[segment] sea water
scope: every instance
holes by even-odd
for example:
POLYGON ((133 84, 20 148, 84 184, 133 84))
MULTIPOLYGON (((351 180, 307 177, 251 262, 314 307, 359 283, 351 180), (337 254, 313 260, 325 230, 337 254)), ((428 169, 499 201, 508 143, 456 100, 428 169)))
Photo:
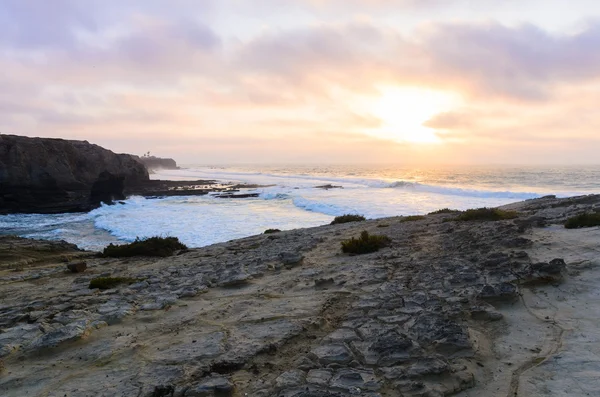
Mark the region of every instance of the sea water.
POLYGON ((442 208, 463 209, 487 206, 491 207, 552 194, 563 197, 600 192, 600 166, 524 167, 450 167, 428 168, 390 166, 295 165, 279 166, 197 166, 191 165, 179 170, 162 170, 151 175, 152 179, 183 180, 214 179, 223 182, 256 184, 264 186, 249 191, 260 194, 257 198, 231 199, 217 198, 213 195, 173 197, 151 199, 132 197, 120 204, 103 206, 88 213, 47 215, 35 214, 17 214, 0 216, 0 234, 12 234, 32 238, 66 240, 86 249, 100 250, 109 243, 129 242, 137 238, 156 236, 175 236, 190 247, 198 247, 261 233, 270 228, 285 230, 328 224, 335 216, 349 213, 361 214, 370 219, 392 216, 423 214, 442 208), (316 188, 324 185, 340 186, 332 189, 316 188))

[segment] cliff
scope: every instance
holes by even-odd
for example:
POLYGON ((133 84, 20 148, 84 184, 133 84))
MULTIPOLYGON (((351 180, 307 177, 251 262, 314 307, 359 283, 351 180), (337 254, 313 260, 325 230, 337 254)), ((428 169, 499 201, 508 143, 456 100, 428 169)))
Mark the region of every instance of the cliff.
POLYGON ((24 212, 31 213, 49 213, 87 211, 104 202, 124 198, 123 189, 127 186, 134 185, 149 179, 148 172, 143 165, 131 155, 118 154, 86 141, 80 141, 45 138, 33 138, 10 135, 0 135, 0 213, 24 212))
POLYGON ((135 157, 145 165, 148 170, 159 169, 177 169, 179 168, 176 163, 176 161, 170 158, 163 158, 152 156, 145 156, 141 157, 135 157))

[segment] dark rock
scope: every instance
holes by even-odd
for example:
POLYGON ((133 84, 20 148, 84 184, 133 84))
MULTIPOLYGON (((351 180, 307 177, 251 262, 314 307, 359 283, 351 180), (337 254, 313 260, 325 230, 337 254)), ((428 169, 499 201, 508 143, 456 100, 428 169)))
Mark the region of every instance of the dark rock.
POLYGON ((293 370, 289 371, 286 371, 276 378, 275 382, 278 388, 284 388, 296 386, 303 384, 305 380, 306 376, 305 372, 300 370, 293 370))
POLYGON ((416 363, 409 366, 406 372, 408 376, 412 378, 424 376, 429 375, 438 375, 450 371, 450 368, 447 362, 441 358, 432 357, 428 358, 425 358, 416 363))
POLYGON ((219 194, 214 196, 214 197, 219 198, 252 198, 259 197, 259 193, 247 193, 237 194, 229 193, 225 193, 223 194, 219 194))
POLYGON ((325 365, 333 363, 344 364, 348 364, 352 359, 352 354, 346 346, 342 344, 333 344, 329 345, 322 345, 315 348, 311 352, 312 354, 320 363, 325 365))
POLYGON ((347 393, 343 394, 330 392, 322 391, 304 391, 306 392, 301 392, 298 394, 293 397, 345 397, 347 393))
POLYGON ((87 263, 85 262, 79 262, 75 263, 71 263, 67 264, 67 269, 74 273, 79 273, 84 272, 87 268, 87 263))
POLYGON ((152 397, 173 397, 175 392, 175 387, 171 385, 163 386, 165 385, 158 385, 160 386, 155 386, 154 390, 151 396, 152 397))
POLYGON ((325 190, 334 189, 336 188, 343 189, 343 186, 337 185, 327 184, 325 185, 315 186, 315 188, 323 189, 325 190))
POLYGON ((185 392, 185 397, 223 397, 232 396, 234 391, 234 386, 227 378, 223 377, 213 377, 203 381, 199 384, 191 387, 185 392))
POLYGON ((114 198, 123 197, 123 186, 136 184, 149 179, 148 172, 144 166, 131 155, 114 153, 99 146, 83 141, 43 138, 33 138, 10 135, 0 135, 0 183, 3 199, 0 209, 0 213, 25 212, 48 213, 86 211, 91 209, 106 197, 106 193, 114 198), (92 189, 95 184, 95 198, 91 203, 92 189))
POLYGON ((79 339, 84 336, 89 332, 89 320, 80 320, 49 332, 35 339, 28 347, 31 350, 50 348, 55 347, 62 343, 79 339))
POLYGON ((517 237, 515 238, 506 240, 503 244, 505 247, 512 248, 522 248, 527 247, 532 245, 532 241, 526 238, 521 237, 517 237))
POLYGON ((499 312, 491 305, 483 303, 472 307, 470 311, 471 316, 474 320, 493 321, 497 321, 503 318, 503 315, 499 312))
POLYGON ((331 387, 350 391, 361 390, 377 391, 381 387, 373 371, 346 369, 340 369, 333 377, 330 383, 331 387))
POLYGON ((523 219, 518 219, 514 221, 517 226, 520 233, 523 233, 524 231, 533 227, 543 227, 547 226, 547 219, 542 216, 533 216, 523 219))
POLYGON ((504 265, 510 261, 510 258, 508 254, 504 253, 492 253, 494 254, 490 254, 482 264, 483 267, 489 268, 496 267, 500 265, 504 265))
POLYGON ((391 366, 408 361, 414 356, 419 354, 418 346, 406 335, 398 332, 394 330, 376 338, 374 342, 352 342, 352 346, 360 353, 362 362, 367 365, 391 366))
POLYGON ((219 275, 218 284, 220 286, 229 288, 234 287, 238 287, 247 284, 252 277, 241 269, 236 268, 223 271, 223 273, 219 275))
POLYGON ((315 287, 320 288, 325 288, 333 285, 334 283, 334 279, 332 278, 319 278, 314 280, 315 287))
POLYGON ((419 341, 432 346, 437 352, 451 355, 462 350, 469 350, 472 348, 466 329, 455 322, 438 314, 423 314, 417 319, 410 329, 411 333, 414 334, 419 341))
POLYGON ((553 275, 559 274, 566 268, 566 264, 564 260, 558 258, 554 259, 548 263, 537 263, 531 265, 532 270, 542 273, 547 273, 553 275))
POLYGON ((102 171, 92 186, 90 196, 90 202, 94 207, 101 203, 113 204, 115 200, 123 200, 125 197, 123 192, 124 188, 124 177, 114 175, 107 171, 102 171))
POLYGON ((329 382, 333 375, 333 371, 330 369, 314 369, 309 371, 306 378, 306 382, 310 384, 320 385, 321 386, 325 386, 329 384, 329 382))
POLYGON ((505 283, 507 282, 494 285, 488 285, 483 286, 478 296, 479 299, 490 301, 511 301, 518 298, 518 290, 517 286, 511 283, 505 283))
POLYGON ((141 163, 145 165, 148 170, 165 169, 169 169, 171 170, 180 168, 177 165, 175 160, 170 158, 163 158, 152 156, 140 156, 142 157, 135 156, 141 163))

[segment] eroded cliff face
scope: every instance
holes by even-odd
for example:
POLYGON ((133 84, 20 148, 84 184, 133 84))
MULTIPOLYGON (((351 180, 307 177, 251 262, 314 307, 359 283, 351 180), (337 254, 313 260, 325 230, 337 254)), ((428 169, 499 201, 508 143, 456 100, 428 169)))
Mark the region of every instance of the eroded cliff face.
POLYGON ((31 212, 48 213, 86 211, 97 206, 100 202, 123 198, 123 187, 134 185, 149 179, 146 167, 129 154, 118 154, 86 141, 80 141, 45 138, 33 138, 11 135, 0 135, 0 213, 21 212, 31 212))

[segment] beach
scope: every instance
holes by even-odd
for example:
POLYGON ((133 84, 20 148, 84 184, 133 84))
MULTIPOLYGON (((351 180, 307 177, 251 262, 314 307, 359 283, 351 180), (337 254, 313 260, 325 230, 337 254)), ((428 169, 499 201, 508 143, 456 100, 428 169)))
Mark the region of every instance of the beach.
POLYGON ((7 396, 35 395, 248 396, 332 397, 337 396, 575 396, 595 395, 600 361, 596 352, 598 295, 593 281, 599 277, 597 253, 598 228, 565 229, 562 225, 568 217, 600 207, 600 196, 575 198, 542 198, 509 205, 504 209, 518 211, 518 218, 493 221, 457 220, 457 213, 439 213, 420 218, 396 217, 264 234, 188 250, 164 259, 142 257, 110 259, 62 245, 39 259, 26 252, 38 250, 37 243, 18 239, 2 241, 23 250, 20 258, 3 259, 0 286, 2 300, 0 344, 3 366, 0 390, 7 396), (339 243, 363 232, 387 236, 392 242, 377 252, 361 255, 342 254, 339 243), (105 290, 89 289, 90 280, 100 276, 125 277, 136 281, 105 290), (81 273, 66 272, 66 264, 85 261, 88 269, 81 273))

